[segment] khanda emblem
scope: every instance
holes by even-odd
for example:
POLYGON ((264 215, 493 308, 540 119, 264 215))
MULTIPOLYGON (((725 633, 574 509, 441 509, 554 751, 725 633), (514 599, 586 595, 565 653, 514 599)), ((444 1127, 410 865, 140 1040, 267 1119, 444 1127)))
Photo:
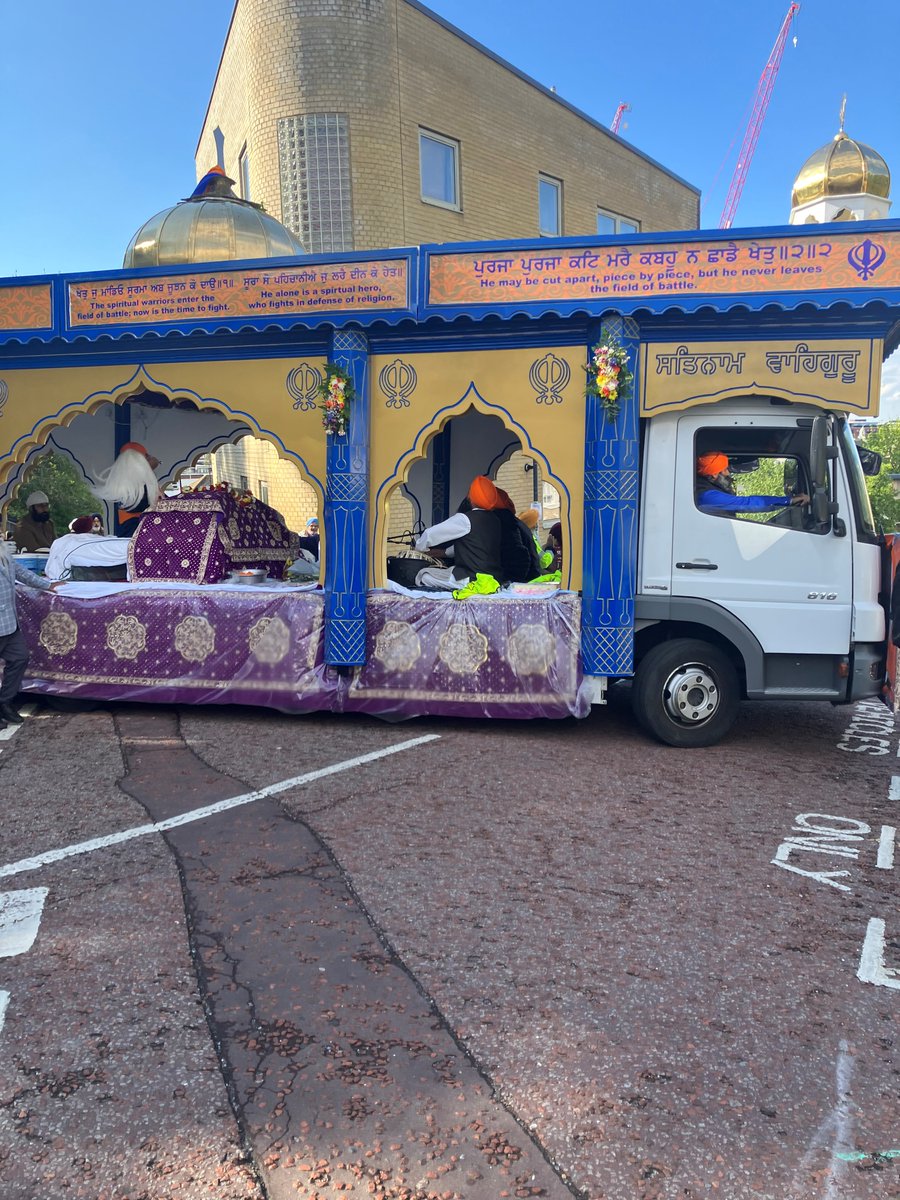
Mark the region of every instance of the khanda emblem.
POLYGON ((410 402, 409 398, 417 386, 417 373, 411 365, 398 358, 381 370, 378 381, 380 389, 386 398, 386 407, 397 409, 409 406, 410 402))
POLYGON ((551 353, 547 353, 544 357, 533 362, 529 374, 530 383, 537 394, 535 403, 556 404, 563 402, 562 393, 570 380, 571 368, 567 362, 551 353))
POLYGON ((886 253, 884 247, 866 238, 862 243, 855 246, 848 253, 848 262, 858 274, 863 281, 867 280, 885 263, 886 253))
POLYGON ((306 363, 302 363, 289 372, 286 379, 286 387, 290 395, 294 398, 293 410, 307 411, 317 407, 316 400, 322 381, 322 375, 320 371, 306 363))
POLYGON ((5 380, 0 379, 0 417, 3 417, 3 410, 6 404, 8 397, 8 385, 5 380))

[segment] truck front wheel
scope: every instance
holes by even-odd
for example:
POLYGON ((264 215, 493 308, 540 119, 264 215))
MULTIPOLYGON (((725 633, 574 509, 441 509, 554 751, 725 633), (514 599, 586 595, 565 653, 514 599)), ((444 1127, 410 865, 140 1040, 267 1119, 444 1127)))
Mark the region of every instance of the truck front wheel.
POLYGON ((733 664, 722 650, 706 642, 688 638, 678 638, 658 644, 638 663, 632 688, 632 706, 636 716, 643 727, 664 743, 681 748, 705 747, 716 743, 727 733, 736 718, 740 699, 738 676, 733 664))

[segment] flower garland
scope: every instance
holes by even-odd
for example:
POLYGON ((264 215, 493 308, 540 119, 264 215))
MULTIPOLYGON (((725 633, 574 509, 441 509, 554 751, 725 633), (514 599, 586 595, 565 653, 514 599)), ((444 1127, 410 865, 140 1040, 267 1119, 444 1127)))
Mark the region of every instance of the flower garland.
POLYGON ((620 400, 633 378, 633 373, 628 370, 629 353, 618 341, 614 334, 608 333, 590 350, 590 365, 585 368, 588 378, 585 395, 599 397, 609 419, 613 420, 618 414, 620 400))
POLYGON ((324 378, 319 387, 319 392, 323 400, 323 426, 328 433, 344 436, 347 432, 349 423, 349 408, 355 396, 354 386, 351 378, 345 370, 332 363, 325 363, 324 378))
POLYGON ((256 497, 247 489, 237 489, 225 480, 217 484, 198 485, 185 491, 183 496, 217 496, 228 495, 241 506, 248 506, 256 502, 256 497))

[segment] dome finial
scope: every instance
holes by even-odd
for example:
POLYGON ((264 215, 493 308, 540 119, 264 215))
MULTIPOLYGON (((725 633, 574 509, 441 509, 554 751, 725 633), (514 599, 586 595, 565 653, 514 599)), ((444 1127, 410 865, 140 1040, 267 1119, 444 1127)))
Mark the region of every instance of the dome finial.
POLYGON ((839 113, 839 131, 834 140, 839 140, 845 136, 844 131, 845 117, 847 98, 846 92, 842 97, 839 113))

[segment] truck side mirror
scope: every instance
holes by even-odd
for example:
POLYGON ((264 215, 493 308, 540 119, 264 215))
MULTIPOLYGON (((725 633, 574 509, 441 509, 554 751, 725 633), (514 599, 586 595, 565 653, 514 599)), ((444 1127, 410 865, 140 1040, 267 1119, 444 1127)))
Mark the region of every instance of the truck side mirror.
POLYGON ((882 454, 862 446, 857 446, 857 450, 864 475, 871 477, 879 475, 883 463, 882 454))
POLYGON ((813 519, 817 525, 827 525, 837 511, 837 505, 829 500, 828 491, 828 459, 836 456, 836 448, 828 447, 828 417, 821 415, 813 419, 811 431, 810 450, 810 483, 811 489, 810 508, 813 519))

